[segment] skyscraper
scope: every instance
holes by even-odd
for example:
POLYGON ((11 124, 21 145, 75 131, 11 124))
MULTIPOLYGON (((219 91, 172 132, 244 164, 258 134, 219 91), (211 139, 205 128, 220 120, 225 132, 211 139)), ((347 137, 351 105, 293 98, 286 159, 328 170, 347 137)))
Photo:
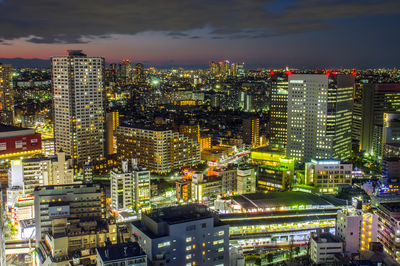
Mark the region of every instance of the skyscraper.
POLYGON ((144 67, 142 63, 137 63, 136 66, 136 82, 137 84, 141 84, 146 82, 146 75, 144 69, 144 67))
POLYGON ((131 79, 131 63, 129 59, 123 59, 119 66, 120 69, 119 74, 120 81, 122 85, 126 85, 130 83, 131 79))
POLYGON ((4 65, 0 63, 0 123, 9 125, 13 125, 14 121, 13 122, 14 116, 14 107, 12 87, 12 65, 4 65))
POLYGON ((104 91, 104 58, 100 57, 89 57, 78 50, 69 50, 67 56, 62 56, 52 57, 53 110, 55 143, 57 151, 61 149, 73 159, 75 172, 79 172, 82 166, 85 162, 98 160, 104 157, 104 138, 105 110, 104 106, 105 102, 104 91))
POLYGON ((363 85, 362 94, 362 103, 360 112, 362 115, 359 119, 361 120, 359 132, 361 148, 364 151, 372 155, 381 156, 382 150, 382 139, 384 120, 383 112, 395 112, 400 110, 400 84, 376 84, 370 83, 363 85))
POLYGON ((271 86, 271 91, 270 114, 269 128, 270 138, 270 145, 276 147, 285 148, 286 144, 287 134, 287 112, 288 90, 288 82, 286 77, 277 77, 276 80, 273 80, 271 86))
POLYGON ((349 157, 351 149, 351 131, 354 76, 350 75, 324 75, 301 74, 289 76, 288 95, 288 103, 287 144, 287 155, 293 157, 297 160, 305 162, 311 159, 326 159, 330 158, 345 159, 349 157))

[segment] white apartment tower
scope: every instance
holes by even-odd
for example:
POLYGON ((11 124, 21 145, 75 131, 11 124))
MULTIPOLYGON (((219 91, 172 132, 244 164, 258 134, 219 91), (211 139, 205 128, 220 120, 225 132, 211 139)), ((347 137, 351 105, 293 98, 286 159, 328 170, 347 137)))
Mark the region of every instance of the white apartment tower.
POLYGON ((73 159, 75 172, 79 172, 82 166, 85 162, 98 160, 104 156, 104 136, 105 132, 104 127, 105 120, 104 73, 104 58, 100 57, 88 57, 79 50, 69 50, 67 56, 59 56, 51 58, 52 65, 53 105, 55 145, 58 152, 61 149, 73 159))
POLYGON ((350 75, 306 74, 289 75, 288 96, 287 131, 287 155, 292 157, 299 161, 307 162, 311 159, 327 159, 331 158, 340 159, 345 159, 350 155, 351 145, 352 108, 353 98, 354 76, 350 75))
POLYGON ((136 159, 132 159, 132 167, 128 167, 128 161, 122 161, 122 165, 121 169, 114 168, 116 169, 111 170, 110 175, 111 204, 112 208, 118 210, 130 208, 137 210, 137 211, 148 208, 150 205, 150 171, 144 168, 138 168, 136 159))

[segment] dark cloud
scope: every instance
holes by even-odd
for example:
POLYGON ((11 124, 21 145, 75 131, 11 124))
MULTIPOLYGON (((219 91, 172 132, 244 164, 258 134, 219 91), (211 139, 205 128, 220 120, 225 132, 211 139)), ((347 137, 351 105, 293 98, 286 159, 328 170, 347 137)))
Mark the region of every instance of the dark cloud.
POLYGON ((279 12, 275 12, 267 7, 278 4, 273 0, 177 0, 114 0, 70 0, 66 1, 52 0, 1 0, 0 5, 0 39, 7 40, 28 37, 28 41, 36 43, 83 43, 94 37, 109 38, 113 34, 127 34, 132 35, 147 31, 160 31, 173 38, 192 38, 193 34, 187 32, 200 29, 211 29, 210 38, 262 38, 273 36, 322 30, 332 26, 332 20, 336 19, 383 15, 400 14, 400 0, 298 0, 283 8, 279 12))

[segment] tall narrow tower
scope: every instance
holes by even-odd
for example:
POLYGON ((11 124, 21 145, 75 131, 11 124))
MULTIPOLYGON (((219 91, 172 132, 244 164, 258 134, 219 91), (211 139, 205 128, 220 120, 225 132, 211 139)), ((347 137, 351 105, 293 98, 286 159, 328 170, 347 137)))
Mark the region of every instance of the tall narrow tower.
POLYGON ((80 172, 85 162, 98 160, 104 157, 105 121, 104 73, 104 58, 100 57, 89 57, 81 52, 81 50, 69 50, 67 56, 51 57, 52 69, 54 129, 56 151, 62 150, 73 159, 75 173, 80 172))
POLYGON ((14 105, 12 87, 12 65, 4 65, 0 63, 0 123, 10 125, 14 125, 14 105))

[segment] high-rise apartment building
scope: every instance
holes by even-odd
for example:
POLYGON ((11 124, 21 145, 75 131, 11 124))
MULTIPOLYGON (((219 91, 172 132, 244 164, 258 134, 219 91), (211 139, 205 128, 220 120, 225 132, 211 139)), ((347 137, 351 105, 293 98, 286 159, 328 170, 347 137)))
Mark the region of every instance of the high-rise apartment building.
POLYGON ((200 143, 200 128, 199 124, 184 124, 179 126, 179 133, 186 136, 191 139, 195 141, 200 143))
POLYGON ((84 54, 79 50, 70 50, 67 56, 62 56, 52 57, 53 110, 55 143, 56 147, 56 151, 62 150, 73 159, 75 172, 79 172, 84 164, 89 161, 96 161, 104 157, 104 151, 105 133, 104 129, 105 123, 105 110, 104 106, 105 102, 104 89, 104 58, 100 57, 90 57, 84 54))
POLYGON ((256 148, 260 146, 260 136, 259 131, 260 133, 259 126, 259 119, 257 118, 247 118, 243 120, 242 128, 243 132, 243 141, 244 143, 249 145, 254 148, 256 148))
POLYGON ((353 96, 354 76, 350 75, 325 75, 303 74, 289 75, 288 96, 287 149, 287 155, 304 162, 314 158, 319 159, 326 159, 330 158, 345 159, 349 157, 351 150, 351 136, 352 114, 353 96))
POLYGON ((4 65, 0 63, 0 123, 8 125, 14 125, 14 100, 12 86, 12 66, 4 64, 4 65))
POLYGON ((378 224, 379 228, 378 233, 378 241, 382 244, 385 251, 387 253, 400 264, 400 247, 399 243, 400 235, 400 202, 389 202, 387 203, 382 203, 378 205, 377 216, 378 214, 378 224))
POLYGON ((141 221, 136 221, 131 224, 131 232, 147 255, 150 262, 154 265, 181 265, 185 266, 202 265, 229 265, 229 226, 221 222, 216 215, 209 211, 206 206, 202 205, 189 204, 181 206, 158 209, 150 213, 143 215, 141 221))
POLYGON ((114 209, 118 210, 131 208, 137 211, 151 207, 150 206, 150 173, 147 169, 141 168, 136 165, 136 160, 132 159, 131 167, 130 168, 127 161, 123 161, 121 169, 112 169, 110 175, 111 205, 114 209))
POLYGON ((167 173, 173 170, 188 166, 196 166, 200 161, 200 144, 197 142, 177 132, 163 128, 161 129, 132 126, 125 124, 119 126, 117 129, 117 145, 119 154, 125 159, 136 158, 139 166, 145 167, 152 171, 160 173, 167 173))
POLYGON ((281 148, 285 148, 287 139, 287 113, 288 91, 288 83, 287 78, 283 77, 277 77, 275 81, 274 79, 271 84, 271 91, 270 110, 269 133, 269 142, 270 146, 281 148))

